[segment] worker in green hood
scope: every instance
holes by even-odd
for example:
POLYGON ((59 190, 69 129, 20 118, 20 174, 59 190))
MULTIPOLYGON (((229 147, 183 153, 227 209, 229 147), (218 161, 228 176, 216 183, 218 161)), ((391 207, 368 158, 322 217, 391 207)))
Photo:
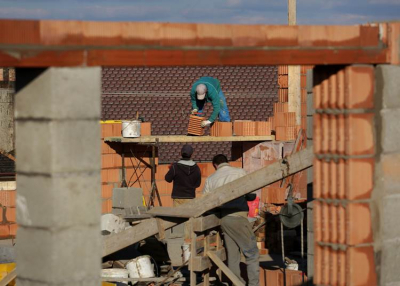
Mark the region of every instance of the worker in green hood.
POLYGON ((217 119, 222 122, 229 122, 231 121, 228 108, 226 103, 226 99, 221 89, 219 80, 215 78, 211 77, 202 77, 193 84, 190 94, 192 106, 192 114, 202 113, 204 106, 206 102, 211 102, 213 107, 213 111, 210 117, 206 120, 202 121, 201 126, 205 127, 210 125, 217 119))

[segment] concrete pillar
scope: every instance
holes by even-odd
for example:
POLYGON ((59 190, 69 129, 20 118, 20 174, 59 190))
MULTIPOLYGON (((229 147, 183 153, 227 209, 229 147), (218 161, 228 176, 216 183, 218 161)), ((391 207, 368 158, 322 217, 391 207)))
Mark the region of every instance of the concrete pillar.
MULTIPOLYGON (((313 210, 313 167, 307 169, 307 273, 308 277, 309 285, 313 285, 314 267, 314 233, 313 210)), ((307 146, 311 146, 313 142, 312 140, 313 136, 313 115, 315 111, 313 103, 313 70, 307 70, 307 87, 306 85, 307 93, 307 127, 306 131, 307 141, 307 146)))
POLYGON ((17 284, 21 286, 26 285, 100 285, 101 253, 100 219, 101 213, 100 178, 100 130, 101 68, 50 68, 44 71, 16 94, 15 118, 16 122, 17 194, 17 218, 19 226, 17 237, 17 284))
POLYGON ((373 193, 374 208, 373 213, 374 246, 379 285, 400 285, 400 271, 397 269, 400 264, 400 226, 399 222, 400 212, 400 126, 399 122, 400 118, 400 86, 398 82, 400 77, 400 66, 386 65, 378 65, 375 71, 376 83, 375 93, 376 135, 377 151, 375 173, 375 181, 373 193))
MULTIPOLYGON (((3 81, 0 81, 0 143, 0 152, 11 153, 14 149, 14 87, 14 83, 9 80, 11 79, 7 78, 3 81)), ((0 69, 2 73, 4 69, 0 69)))

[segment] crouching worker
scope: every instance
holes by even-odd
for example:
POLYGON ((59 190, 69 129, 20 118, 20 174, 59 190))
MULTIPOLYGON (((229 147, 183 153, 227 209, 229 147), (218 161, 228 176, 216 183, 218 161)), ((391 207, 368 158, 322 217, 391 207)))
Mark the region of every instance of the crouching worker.
MULTIPOLYGON (((256 239, 251 226, 248 220, 248 207, 247 200, 254 200, 256 196, 252 193, 238 198, 220 206, 221 212, 221 226, 224 237, 224 241, 227 253, 228 265, 229 269, 246 285, 240 273, 240 260, 242 252, 246 259, 247 271, 249 281, 248 286, 259 286, 259 251, 257 246, 256 239)), ((217 188, 246 175, 246 172, 240 168, 231 167, 226 156, 220 153, 214 157, 212 162, 216 172, 207 178, 203 192, 205 194, 214 192, 217 188)))

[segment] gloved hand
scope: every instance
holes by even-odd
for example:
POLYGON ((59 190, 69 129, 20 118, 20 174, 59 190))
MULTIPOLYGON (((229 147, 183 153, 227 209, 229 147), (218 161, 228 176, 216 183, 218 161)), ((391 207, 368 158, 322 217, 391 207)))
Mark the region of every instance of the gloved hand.
POLYGON ((203 128, 212 124, 211 123, 209 120, 206 120, 201 122, 201 127, 203 127, 203 128))
POLYGON ((191 114, 195 114, 199 111, 197 109, 193 109, 191 112, 191 114))

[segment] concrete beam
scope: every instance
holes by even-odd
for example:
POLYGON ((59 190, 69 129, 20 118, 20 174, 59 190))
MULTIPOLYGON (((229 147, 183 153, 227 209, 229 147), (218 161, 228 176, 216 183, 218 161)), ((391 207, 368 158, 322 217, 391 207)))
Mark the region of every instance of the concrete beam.
POLYGON ((51 66, 130 66, 225 65, 274 65, 278 64, 299 65, 367 63, 387 63, 398 60, 394 56, 398 48, 394 43, 398 40, 400 32, 395 23, 374 25, 332 26, 300 26, 200 24, 113 22, 55 21, 42 21, 0 20, 0 61, 3 65, 24 67, 51 66))
POLYGON ((17 183, 18 187, 17 200, 18 239, 17 248, 17 285, 100 285, 101 253, 100 218, 101 212, 100 189, 100 118, 101 68, 95 68, 50 68, 40 74, 16 94, 16 121, 17 183))

